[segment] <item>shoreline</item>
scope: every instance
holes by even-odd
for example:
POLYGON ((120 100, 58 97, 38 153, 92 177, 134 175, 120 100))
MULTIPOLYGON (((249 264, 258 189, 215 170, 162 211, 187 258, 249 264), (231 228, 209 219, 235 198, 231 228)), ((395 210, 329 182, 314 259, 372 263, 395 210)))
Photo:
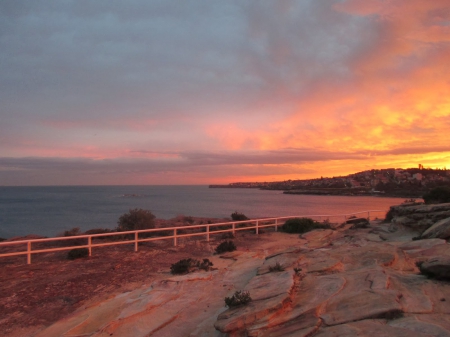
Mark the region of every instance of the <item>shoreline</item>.
POLYGON ((405 198, 422 199, 423 192, 415 193, 405 190, 393 192, 373 192, 367 189, 347 188, 349 189, 302 189, 288 190, 284 189, 268 188, 263 188, 254 186, 250 187, 237 186, 227 185, 209 185, 209 188, 218 189, 244 189, 242 190, 251 189, 257 189, 261 191, 281 191, 285 194, 296 195, 312 195, 335 196, 359 196, 377 197, 386 198, 405 198))

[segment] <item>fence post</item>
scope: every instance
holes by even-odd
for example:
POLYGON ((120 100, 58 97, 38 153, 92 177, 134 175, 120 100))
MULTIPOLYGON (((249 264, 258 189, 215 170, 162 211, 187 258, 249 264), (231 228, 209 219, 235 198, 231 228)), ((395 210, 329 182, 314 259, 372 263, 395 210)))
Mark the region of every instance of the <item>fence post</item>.
POLYGON ((275 219, 275 232, 277 232, 278 223, 278 219, 275 219))
POLYGON ((174 228, 174 246, 177 246, 177 230, 178 229, 174 228))
POLYGON ((206 232, 207 238, 208 243, 210 240, 210 227, 211 226, 207 225, 206 230, 207 234, 206 232))
POLYGON ((256 234, 259 234, 259 222, 257 219, 256 224, 256 234))
POLYGON ((235 223, 232 223, 232 233, 234 237, 235 235, 235 223))
POLYGON ((27 244, 27 264, 31 264, 31 241, 28 241, 27 244))
POLYGON ((138 232, 135 232, 135 252, 139 251, 138 250, 138 232))
POLYGON ((88 238, 88 244, 89 256, 92 256, 92 245, 91 247, 92 243, 92 238, 90 235, 88 238))

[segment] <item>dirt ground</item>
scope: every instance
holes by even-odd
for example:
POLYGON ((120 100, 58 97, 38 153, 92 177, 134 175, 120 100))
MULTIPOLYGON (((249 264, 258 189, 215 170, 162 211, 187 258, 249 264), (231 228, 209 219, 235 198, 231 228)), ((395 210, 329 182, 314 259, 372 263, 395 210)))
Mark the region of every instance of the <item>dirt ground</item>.
MULTIPOLYGON (((173 246, 173 240, 154 241, 140 244, 138 252, 134 252, 134 244, 94 248, 92 256, 75 260, 67 260, 67 252, 32 255, 32 265, 26 265, 26 256, 0 258, 0 330, 4 336, 30 336, 91 302, 109 298, 119 293, 135 289, 169 273, 171 264, 188 257, 199 259, 211 257, 215 248, 222 240, 220 234, 215 234, 208 243, 202 239, 179 239, 177 248, 173 246)), ((264 234, 258 236, 247 231, 238 233, 234 240, 239 250, 249 250, 264 239, 264 234)))

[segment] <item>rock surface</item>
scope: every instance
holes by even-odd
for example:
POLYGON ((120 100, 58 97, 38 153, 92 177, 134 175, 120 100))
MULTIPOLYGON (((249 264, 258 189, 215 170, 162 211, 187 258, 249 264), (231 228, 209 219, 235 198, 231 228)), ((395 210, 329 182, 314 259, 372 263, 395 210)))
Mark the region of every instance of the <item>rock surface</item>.
MULTIPOLYGON (((348 225, 336 230, 317 230, 302 235, 268 232, 261 235, 262 241, 247 251, 241 250, 221 256, 209 256, 217 270, 206 272, 198 272, 182 276, 174 276, 161 271, 161 277, 150 284, 88 306, 43 330, 34 336, 134 336, 249 337, 313 336, 318 337, 345 336, 398 336, 413 337, 450 336, 450 282, 432 279, 420 274, 416 261, 428 273, 440 273, 441 277, 450 276, 450 246, 445 240, 435 238, 411 241, 417 228, 405 226, 392 231, 389 224, 371 222, 368 228, 350 229, 348 225), (238 290, 248 290, 253 300, 249 304, 232 308, 225 307, 223 299, 238 290), (281 266, 280 271, 270 271, 277 264, 281 266)), ((414 214, 428 214, 430 209, 446 212, 441 206, 415 206, 414 214)), ((399 216, 411 219, 402 209, 399 216)))
POLYGON ((439 238, 443 239, 447 239, 450 238, 450 217, 441 220, 437 222, 427 229, 421 236, 422 239, 439 238))

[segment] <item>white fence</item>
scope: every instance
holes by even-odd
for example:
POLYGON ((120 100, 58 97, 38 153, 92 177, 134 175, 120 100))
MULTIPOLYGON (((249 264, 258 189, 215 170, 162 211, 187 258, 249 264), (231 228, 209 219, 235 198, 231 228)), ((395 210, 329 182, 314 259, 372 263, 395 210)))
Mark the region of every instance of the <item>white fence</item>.
POLYGON ((17 245, 22 245, 26 246, 26 250, 0 254, 0 257, 6 257, 23 255, 27 255, 27 264, 31 264, 31 255, 41 253, 49 253, 80 248, 87 248, 91 257, 92 253, 92 248, 125 244, 134 244, 134 251, 138 252, 138 243, 143 242, 172 239, 174 246, 177 246, 177 242, 179 238, 183 238, 199 236, 206 236, 206 240, 209 241, 211 235, 215 234, 231 232, 234 236, 237 231, 255 229, 257 235, 262 228, 274 227, 277 232, 277 230, 286 220, 305 217, 311 218, 320 221, 324 220, 341 219, 345 221, 352 216, 358 216, 366 215, 370 221, 371 215, 375 218, 374 214, 383 214, 387 211, 377 210, 366 211, 347 214, 329 215, 307 215, 257 219, 252 219, 241 221, 236 221, 221 223, 194 225, 140 230, 95 234, 27 240, 0 242, 0 249, 6 246, 17 245), (76 239, 87 239, 87 244, 82 245, 58 247, 54 247, 43 249, 32 249, 32 244, 38 243, 71 240, 76 239), (129 235, 133 237, 132 239, 117 241, 97 243, 93 243, 93 238, 100 238, 105 239, 109 237, 120 236, 129 235), (170 235, 151 237, 142 237, 142 234, 160 232, 167 232, 167 230, 174 233, 170 235), (198 232, 183 234, 178 231, 183 230, 193 230, 198 228, 198 232), (217 230, 210 230, 220 226, 217 230), (230 227, 224 230, 223 227, 230 227), (141 238, 138 237, 141 233, 141 238))

